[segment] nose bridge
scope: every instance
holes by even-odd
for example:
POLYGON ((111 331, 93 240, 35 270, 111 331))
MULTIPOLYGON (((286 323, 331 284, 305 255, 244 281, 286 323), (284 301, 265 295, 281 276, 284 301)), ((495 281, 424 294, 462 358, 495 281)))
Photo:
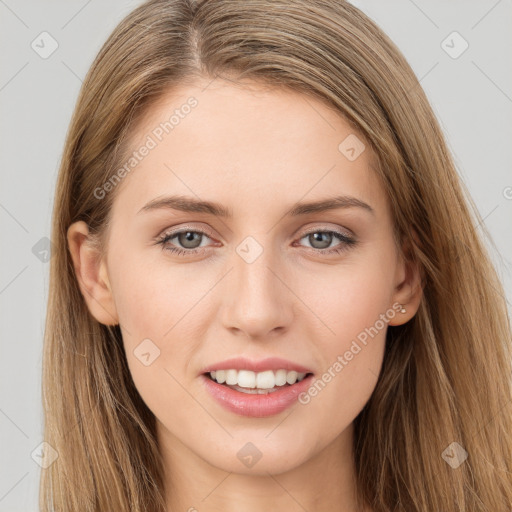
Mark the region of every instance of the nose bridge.
POLYGON ((229 289, 224 316, 224 323, 227 328, 236 328, 252 336, 265 336, 274 329, 285 327, 291 319, 290 293, 277 276, 282 268, 281 262, 270 245, 270 237, 264 238, 263 242, 259 241, 249 235, 235 249, 229 289))

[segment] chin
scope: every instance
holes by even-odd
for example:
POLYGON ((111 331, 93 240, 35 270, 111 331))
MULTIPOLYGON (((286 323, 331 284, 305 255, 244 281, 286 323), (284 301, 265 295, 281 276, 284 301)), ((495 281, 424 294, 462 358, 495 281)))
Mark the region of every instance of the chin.
MULTIPOLYGON (((219 451, 222 455, 207 453, 202 456, 209 464, 221 470, 238 474, 257 476, 264 476, 283 473, 293 470, 308 460, 312 452, 305 443, 300 441, 288 432, 281 432, 280 436, 271 429, 266 429, 264 433, 256 435, 241 435, 229 440, 222 446, 216 443, 220 447, 219 451), (270 434, 268 439, 263 438, 270 434)), ((308 438, 315 438, 309 432, 308 438)))

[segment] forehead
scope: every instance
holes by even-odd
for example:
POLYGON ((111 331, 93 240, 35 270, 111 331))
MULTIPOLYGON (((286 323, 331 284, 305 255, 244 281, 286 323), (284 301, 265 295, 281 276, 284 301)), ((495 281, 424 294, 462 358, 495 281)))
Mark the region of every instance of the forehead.
POLYGON ((328 195, 351 194, 378 205, 383 202, 382 193, 374 169, 374 155, 363 139, 340 114, 319 100, 295 91, 271 88, 254 82, 238 83, 216 80, 199 80, 196 84, 177 87, 162 97, 146 111, 130 138, 129 147, 124 164, 132 157, 132 161, 117 191, 121 204, 129 203, 138 210, 148 201, 166 193, 191 195, 226 203, 236 213, 238 207, 258 206, 258 202, 289 203, 328 195))

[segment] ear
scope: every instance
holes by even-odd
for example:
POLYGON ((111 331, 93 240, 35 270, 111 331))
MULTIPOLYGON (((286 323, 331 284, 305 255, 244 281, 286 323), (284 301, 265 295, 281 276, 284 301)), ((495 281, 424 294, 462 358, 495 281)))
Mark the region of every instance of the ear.
MULTIPOLYGON (((395 284, 395 289, 392 298, 392 304, 400 304, 402 310, 406 310, 403 313, 398 310, 396 315, 389 321, 389 325, 402 325, 411 319, 416 313, 419 307, 423 294, 422 279, 423 275, 419 264, 413 256, 410 241, 406 241, 403 246, 399 256, 399 261, 397 265, 395 284)), ((417 235, 413 233, 415 239, 417 240, 417 235)))
POLYGON ((97 321, 106 325, 115 325, 119 323, 118 317, 108 276, 106 263, 101 256, 99 249, 89 232, 88 225, 81 220, 72 224, 67 230, 67 240, 79 286, 90 312, 97 321))

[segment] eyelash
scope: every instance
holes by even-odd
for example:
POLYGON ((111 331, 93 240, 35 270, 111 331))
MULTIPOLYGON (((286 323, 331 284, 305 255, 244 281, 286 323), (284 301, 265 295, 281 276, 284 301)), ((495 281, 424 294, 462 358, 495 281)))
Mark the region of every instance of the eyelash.
MULTIPOLYGON (((330 234, 337 238, 341 243, 330 249, 321 249, 309 248, 316 252, 320 253, 323 255, 339 254, 349 249, 357 244, 356 240, 336 231, 316 229, 307 232, 301 236, 298 240, 300 240, 311 234, 318 233, 330 234)), ((209 232, 196 229, 185 228, 180 230, 164 234, 162 237, 158 239, 157 244, 162 245, 162 249, 179 256, 195 255, 203 250, 201 248, 189 249, 185 249, 174 247, 170 247, 166 246, 168 241, 183 233, 190 232, 205 235, 210 238, 213 236, 209 232)))

